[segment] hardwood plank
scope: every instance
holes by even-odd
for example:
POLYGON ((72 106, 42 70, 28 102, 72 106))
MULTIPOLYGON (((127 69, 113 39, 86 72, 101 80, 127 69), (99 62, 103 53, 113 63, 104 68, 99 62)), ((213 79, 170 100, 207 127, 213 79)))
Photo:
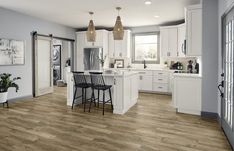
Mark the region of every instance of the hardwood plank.
POLYGON ((171 105, 171 96, 140 93, 139 102, 124 115, 113 115, 109 109, 102 117, 102 109, 92 108, 91 113, 87 112, 83 113, 83 106, 78 106, 73 110, 66 106, 66 88, 56 88, 55 93, 32 99, 19 101, 20 102, 10 103, 10 108, 0 108, 0 150, 9 151, 13 151, 17 150, 24 151, 68 151, 84 151, 88 150, 105 151, 117 151, 121 150, 132 151, 197 151, 230 151, 231 148, 224 134, 215 120, 207 119, 203 119, 197 116, 181 114, 176 113, 174 108, 171 105))

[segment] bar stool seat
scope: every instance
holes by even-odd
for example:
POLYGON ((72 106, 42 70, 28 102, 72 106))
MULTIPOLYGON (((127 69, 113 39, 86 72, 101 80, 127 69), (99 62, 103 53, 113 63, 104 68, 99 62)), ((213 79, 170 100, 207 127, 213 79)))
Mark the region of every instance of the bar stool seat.
POLYGON ((82 83, 78 84, 75 84, 75 87, 86 88, 90 88, 91 86, 91 84, 89 83, 82 83))
POLYGON ((107 90, 111 88, 113 86, 109 85, 94 85, 93 88, 99 90, 107 90))

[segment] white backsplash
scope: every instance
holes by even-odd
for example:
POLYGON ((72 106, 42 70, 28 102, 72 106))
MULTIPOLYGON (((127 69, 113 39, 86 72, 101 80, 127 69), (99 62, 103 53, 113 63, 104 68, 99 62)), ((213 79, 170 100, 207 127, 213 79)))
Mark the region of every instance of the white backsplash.
MULTIPOLYGON (((166 60, 162 60, 164 59, 162 59, 160 64, 146 64, 147 66, 147 68, 152 69, 161 69, 168 68, 170 67, 172 62, 176 63, 178 61, 182 63, 183 65, 183 70, 187 70, 188 61, 191 60, 194 62, 196 59, 200 66, 200 73, 201 71, 201 58, 199 57, 179 57, 177 58, 170 58, 166 60), (169 64, 166 65, 163 63, 165 63, 165 61, 169 64)), ((127 58, 119 57, 117 58, 109 58, 109 63, 114 63, 115 59, 124 59, 124 68, 128 68, 129 64, 130 65, 132 69, 133 68, 143 69, 144 67, 143 63, 141 64, 136 64, 134 63, 133 65, 131 58, 127 58)))

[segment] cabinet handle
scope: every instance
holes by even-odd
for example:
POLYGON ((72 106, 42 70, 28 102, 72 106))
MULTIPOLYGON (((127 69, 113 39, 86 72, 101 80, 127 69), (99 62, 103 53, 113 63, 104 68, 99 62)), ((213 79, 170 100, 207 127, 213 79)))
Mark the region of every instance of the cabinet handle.
POLYGON ((147 72, 138 72, 141 74, 145 74, 147 72))
POLYGON ((164 79, 159 79, 157 80, 162 81, 164 79))
POLYGON ((116 85, 116 79, 114 79, 114 85, 116 85))
POLYGON ((159 87, 157 88, 162 89, 164 87, 159 87))
POLYGON ((157 74, 162 75, 164 73, 159 73, 157 74))
POLYGON ((144 78, 141 76, 139 76, 139 79, 142 80, 144 78))

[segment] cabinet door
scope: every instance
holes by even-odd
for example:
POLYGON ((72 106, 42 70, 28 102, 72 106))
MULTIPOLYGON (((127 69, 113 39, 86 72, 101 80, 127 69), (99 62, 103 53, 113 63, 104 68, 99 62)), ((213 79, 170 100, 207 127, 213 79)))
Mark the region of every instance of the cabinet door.
POLYGON ((201 56, 202 48, 202 9, 194 9, 190 10, 187 10, 187 46, 188 44, 186 51, 186 55, 189 56, 201 56))
POLYGON ((102 30, 100 31, 96 31, 96 41, 94 42, 94 46, 101 47, 103 46, 103 31, 102 30))
POLYGON ((131 51, 130 53, 131 49, 130 51, 131 47, 130 49, 131 41, 131 34, 129 30, 125 30, 124 33, 124 38, 122 43, 122 47, 121 54, 122 52, 122 57, 130 58, 130 57, 131 51))
POLYGON ((185 57, 184 48, 185 33, 185 25, 182 25, 178 27, 178 56, 181 57, 185 57))
POLYGON ((160 38, 161 44, 160 42, 161 48, 161 56, 164 57, 168 57, 169 53, 168 55, 168 30, 166 29, 161 29, 160 32, 160 38))
POLYGON ((114 40, 115 56, 116 57, 122 57, 123 55, 122 50, 123 40, 114 40))
POLYGON ((169 56, 172 57, 177 57, 177 48, 178 46, 177 45, 178 41, 177 34, 178 36, 177 27, 174 28, 169 28, 168 31, 168 46, 169 56))
POLYGON ((83 61, 83 51, 85 44, 85 37, 86 39, 85 33, 78 33, 77 36, 77 50, 75 54, 77 59, 75 59, 76 63, 76 67, 75 68, 77 71, 82 70, 84 69, 83 64, 84 64, 83 61))
POLYGON ((109 47, 108 52, 109 50, 108 54, 109 52, 109 57, 112 58, 116 57, 115 56, 115 49, 114 44, 113 33, 111 32, 109 32, 108 37, 109 41, 108 39, 109 43, 108 49, 109 47))
POLYGON ((103 43, 103 31, 96 31, 96 41, 94 42, 88 42, 87 39, 86 32, 83 32, 85 37, 85 47, 102 47, 103 43))
POLYGON ((145 91, 152 91, 153 89, 153 76, 144 75, 140 74, 139 79, 140 77, 139 88, 140 90, 145 91))

